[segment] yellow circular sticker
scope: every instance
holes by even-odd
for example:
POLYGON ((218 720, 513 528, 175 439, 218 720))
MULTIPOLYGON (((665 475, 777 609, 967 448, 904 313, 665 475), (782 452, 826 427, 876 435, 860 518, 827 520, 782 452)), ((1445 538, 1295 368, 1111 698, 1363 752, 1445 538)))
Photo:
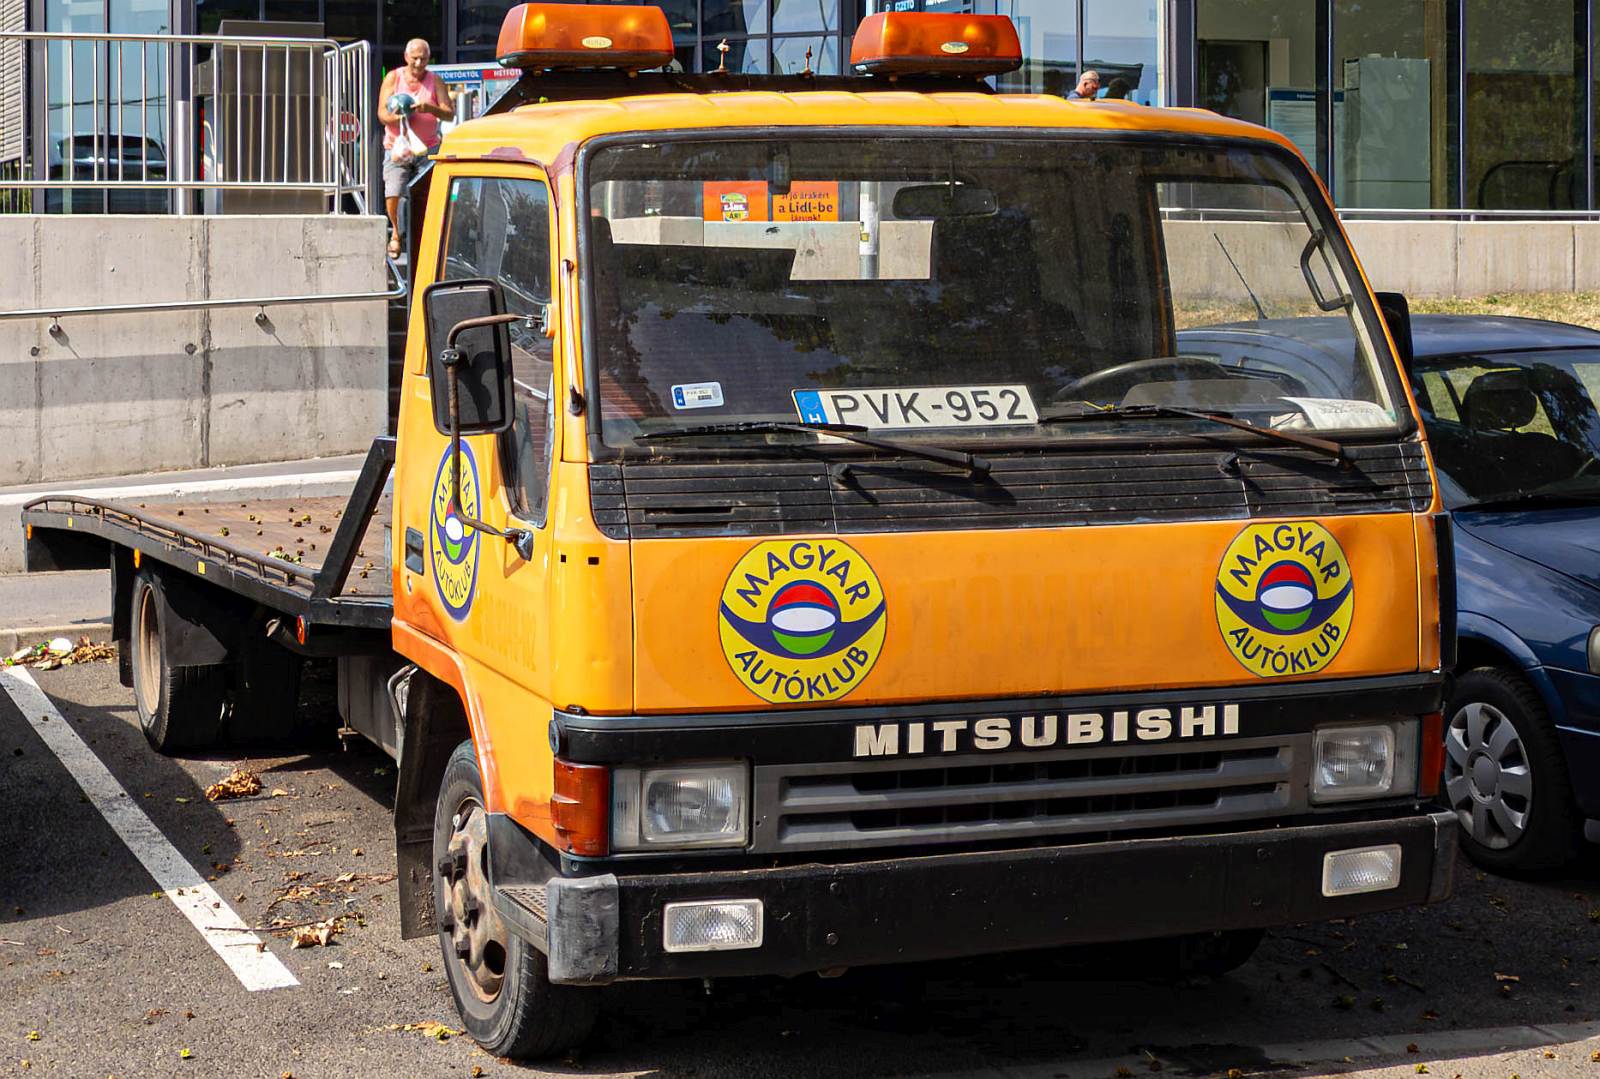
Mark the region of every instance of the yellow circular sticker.
POLYGON ((1234 539, 1224 554, 1217 576, 1215 605, 1218 624, 1228 650, 1251 673, 1262 678, 1319 672, 1333 661, 1349 634, 1353 615, 1353 581, 1348 561, 1337 539, 1320 523, 1303 521, 1246 526, 1234 539))
POLYGON ((724 654, 735 676, 758 697, 776 703, 816 703, 838 700, 853 691, 869 674, 882 652, 887 628, 887 608, 880 581, 866 560, 848 544, 835 540, 785 540, 761 542, 744 554, 733 567, 722 592, 718 613, 719 633, 724 654))
POLYGON ((478 518, 479 512, 479 488, 475 459, 468 444, 462 442, 461 504, 458 508, 452 498, 453 482, 452 455, 448 444, 438 467, 430 511, 428 545, 430 566, 440 600, 449 616, 456 621, 463 621, 469 613, 474 596, 481 544, 476 530, 464 525, 462 517, 478 518))

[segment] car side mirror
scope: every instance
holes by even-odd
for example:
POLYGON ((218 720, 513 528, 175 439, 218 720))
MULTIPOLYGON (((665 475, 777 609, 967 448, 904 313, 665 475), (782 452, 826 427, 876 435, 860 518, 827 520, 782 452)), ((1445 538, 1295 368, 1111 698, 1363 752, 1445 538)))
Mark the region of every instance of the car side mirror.
POLYGON ((509 540, 526 559, 531 552, 532 535, 521 529, 503 530, 468 515, 463 507, 460 475, 461 439, 464 434, 497 434, 510 428, 513 420, 512 371, 509 323, 529 320, 528 316, 505 313, 503 293, 496 282, 478 279, 434 283, 422 294, 433 414, 436 429, 450 437, 452 449, 452 501, 462 525, 509 540))
POLYGON ((1376 292, 1375 296, 1380 311, 1387 325, 1397 351, 1397 357, 1404 371, 1409 372, 1413 364, 1414 350, 1409 303, 1404 294, 1396 292, 1376 292))

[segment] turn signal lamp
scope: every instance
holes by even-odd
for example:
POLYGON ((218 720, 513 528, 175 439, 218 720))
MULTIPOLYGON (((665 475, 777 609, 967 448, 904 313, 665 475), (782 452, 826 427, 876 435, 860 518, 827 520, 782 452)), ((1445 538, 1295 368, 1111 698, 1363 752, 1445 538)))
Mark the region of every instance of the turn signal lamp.
POLYGON ((852 45, 851 66, 858 71, 884 75, 937 74, 979 77, 1013 71, 1022 65, 1021 45, 1011 18, 1001 15, 973 15, 942 13, 883 12, 869 16, 861 22, 852 45))
POLYGON ((609 804, 609 771, 605 766, 582 765, 555 758, 553 791, 550 804, 553 825, 562 846, 569 853, 582 856, 604 856, 610 846, 607 819, 609 804))
POLYGON ((589 6, 584 4, 524 3, 511 8, 504 20, 498 42, 497 57, 502 66, 528 70, 612 69, 633 72, 666 66, 674 59, 672 33, 661 7, 644 5, 589 6))

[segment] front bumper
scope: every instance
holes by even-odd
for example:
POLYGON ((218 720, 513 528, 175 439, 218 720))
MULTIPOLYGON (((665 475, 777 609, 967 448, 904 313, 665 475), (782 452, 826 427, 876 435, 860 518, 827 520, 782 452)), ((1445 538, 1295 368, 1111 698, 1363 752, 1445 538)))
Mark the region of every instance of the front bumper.
MULTIPOLYGON (((1281 925, 1361 914, 1440 901, 1449 895, 1458 834, 1454 814, 1442 812, 1382 820, 988 852, 962 853, 764 869, 552 879, 543 889, 548 922, 529 935, 548 945, 552 981, 589 984, 614 980, 801 973, 842 967, 950 958, 1007 951, 1281 925), (687 899, 752 899, 764 902, 765 934, 761 947, 746 950, 671 954, 663 949, 663 905, 687 899), (1331 898, 1322 895, 1322 861, 1327 852, 1397 843, 1403 852, 1399 885, 1386 891, 1331 898)), ((525 908, 511 913, 513 922, 526 921, 525 908)))

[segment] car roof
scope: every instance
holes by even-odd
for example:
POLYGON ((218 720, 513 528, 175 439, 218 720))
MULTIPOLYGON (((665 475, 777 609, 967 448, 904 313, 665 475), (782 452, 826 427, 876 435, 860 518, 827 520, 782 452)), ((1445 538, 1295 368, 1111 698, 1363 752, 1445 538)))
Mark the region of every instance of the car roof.
POLYGON ((1582 347, 1600 347, 1600 331, 1549 320, 1497 315, 1417 315, 1412 318, 1413 347, 1416 356, 1426 358, 1490 352, 1582 347))
MULTIPOLYGON (((1581 347, 1600 347, 1600 331, 1556 321, 1500 315, 1429 315, 1412 316, 1413 347, 1416 357, 1432 358, 1466 354, 1581 347)), ((1350 329, 1345 317, 1315 317, 1238 322, 1198 327, 1183 331, 1187 336, 1221 332, 1240 333, 1292 339, 1309 344, 1330 344, 1348 340, 1350 329)))

